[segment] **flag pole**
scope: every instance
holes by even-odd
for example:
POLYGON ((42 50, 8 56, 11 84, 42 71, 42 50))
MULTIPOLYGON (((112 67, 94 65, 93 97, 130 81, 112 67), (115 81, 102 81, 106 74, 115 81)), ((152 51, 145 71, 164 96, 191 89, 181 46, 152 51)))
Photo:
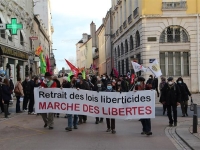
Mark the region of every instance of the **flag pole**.
POLYGON ((156 75, 152 70, 150 67, 148 67, 150 70, 154 75, 155 77, 156 75))

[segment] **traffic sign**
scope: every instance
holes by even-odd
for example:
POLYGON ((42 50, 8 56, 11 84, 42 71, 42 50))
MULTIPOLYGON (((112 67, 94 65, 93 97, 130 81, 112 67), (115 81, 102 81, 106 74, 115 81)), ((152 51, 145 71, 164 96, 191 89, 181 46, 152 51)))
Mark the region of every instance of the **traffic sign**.
POLYGON ((31 40, 38 40, 38 37, 30 37, 31 40))
POLYGON ((5 24, 0 24, 0 30, 5 30, 6 28, 5 24))
POLYGON ((7 29, 11 30, 11 34, 13 35, 17 35, 17 31, 21 29, 23 29, 23 24, 19 24, 17 23, 17 19, 15 18, 11 18, 11 24, 6 24, 6 29, 7 29))

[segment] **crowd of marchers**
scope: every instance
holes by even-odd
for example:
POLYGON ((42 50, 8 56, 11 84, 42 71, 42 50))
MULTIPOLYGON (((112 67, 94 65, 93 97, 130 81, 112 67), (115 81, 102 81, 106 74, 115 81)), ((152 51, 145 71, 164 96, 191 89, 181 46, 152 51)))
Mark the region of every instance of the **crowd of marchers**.
MULTIPOLYGON (((160 99, 160 101, 163 105, 163 114, 164 116, 167 109, 167 115, 169 119, 169 127, 177 126, 177 106, 181 104, 182 117, 188 116, 187 109, 188 111, 188 104, 189 96, 192 98, 187 86, 181 77, 174 81, 173 77, 166 78, 162 76, 161 79, 161 83, 158 83, 158 78, 154 77, 150 75, 148 80, 146 81, 144 77, 140 76, 135 78, 133 83, 131 85, 131 80, 129 76, 125 75, 122 75, 118 77, 103 75, 101 76, 87 75, 85 80, 80 72, 77 76, 71 75, 69 78, 66 73, 66 76, 61 77, 59 81, 57 76, 53 76, 48 72, 46 72, 45 75, 40 77, 34 76, 31 79, 27 76, 23 82, 19 77, 17 80, 17 82, 14 86, 12 78, 7 79, 7 78, 4 79, 0 78, 0 103, 1 113, 6 112, 10 115, 9 110, 9 105, 13 95, 15 95, 16 99, 16 113, 28 112, 28 114, 35 114, 34 109, 34 88, 71 88, 101 92, 101 91, 108 92, 134 92, 138 90, 156 90, 157 95, 160 99), (23 101, 22 108, 20 108, 20 102, 23 97, 23 101), (4 110, 4 104, 7 104, 7 111, 4 110)), ((64 130, 71 131, 74 129, 78 129, 78 125, 85 124, 87 120, 87 116, 80 114, 66 114, 65 117, 68 121, 68 125, 64 130)), ((43 113, 39 115, 41 115, 44 122, 44 128, 49 127, 49 129, 54 129, 54 117, 59 117, 60 114, 47 113, 43 113)), ((148 135, 152 135, 151 126, 151 121, 149 117, 144 119, 140 119, 142 126, 142 130, 141 134, 148 135)), ((106 120, 107 129, 106 132, 116 133, 115 126, 115 118, 105 118, 106 120)), ((104 118, 95 117, 95 124, 103 123, 104 118)))

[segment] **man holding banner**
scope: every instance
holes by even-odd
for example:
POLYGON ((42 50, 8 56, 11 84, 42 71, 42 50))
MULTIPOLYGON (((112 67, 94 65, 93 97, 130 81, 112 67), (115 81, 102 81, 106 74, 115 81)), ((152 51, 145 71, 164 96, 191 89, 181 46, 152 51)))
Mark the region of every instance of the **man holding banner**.
MULTIPOLYGON (((45 124, 44 127, 45 129, 48 125, 50 130, 53 129, 54 121, 53 123, 54 119, 54 113, 47 113, 49 114, 45 113, 42 113, 41 115, 45 124)), ((41 87, 44 88, 55 88, 57 87, 56 82, 53 81, 50 73, 48 72, 46 72, 45 75, 45 80, 42 82, 41 87)))
MULTIPOLYGON (((152 135, 151 128, 151 122, 150 118, 144 118, 140 119, 141 122, 143 127, 143 131, 141 133, 142 135, 146 134, 147 135, 152 135)), ((146 88, 144 81, 145 83, 145 79, 142 77, 138 77, 137 84, 135 87, 135 90, 145 90, 145 86, 146 88)))

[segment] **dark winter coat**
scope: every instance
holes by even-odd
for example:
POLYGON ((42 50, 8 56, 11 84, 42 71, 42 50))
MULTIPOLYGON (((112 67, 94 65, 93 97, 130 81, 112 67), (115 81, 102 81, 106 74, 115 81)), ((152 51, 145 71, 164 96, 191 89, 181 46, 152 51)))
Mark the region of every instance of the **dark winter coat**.
POLYGON ((24 91, 24 95, 30 95, 31 93, 31 86, 30 81, 26 81, 26 80, 22 82, 23 90, 24 91))
POLYGON ((90 88, 87 82, 85 81, 84 80, 82 84, 80 84, 80 89, 86 90, 90 90, 90 88))
POLYGON ((2 97, 3 101, 10 101, 11 99, 10 87, 8 85, 4 85, 3 83, 2 88, 2 97))
POLYGON ((121 83, 121 92, 128 92, 128 88, 127 81, 126 80, 122 80, 121 83))
POLYGON ((162 99, 159 101, 164 102, 165 102, 166 105, 177 105, 177 101, 178 102, 180 103, 181 99, 180 101, 181 95, 180 90, 176 83, 174 83, 174 85, 170 87, 168 83, 166 84, 165 84, 162 90, 162 99))
POLYGON ((189 100, 188 94, 190 97, 191 95, 191 94, 186 84, 184 83, 177 83, 178 86, 180 90, 181 94, 181 101, 185 101, 189 100))
POLYGON ((62 83, 62 87, 65 88, 70 88, 71 87, 71 83, 67 81, 66 81, 62 83))
POLYGON ((53 79, 54 83, 55 81, 58 89, 59 88, 61 87, 60 81, 57 79, 53 79))
POLYGON ((154 78, 152 85, 153 90, 154 89, 158 88, 158 78, 154 78))

